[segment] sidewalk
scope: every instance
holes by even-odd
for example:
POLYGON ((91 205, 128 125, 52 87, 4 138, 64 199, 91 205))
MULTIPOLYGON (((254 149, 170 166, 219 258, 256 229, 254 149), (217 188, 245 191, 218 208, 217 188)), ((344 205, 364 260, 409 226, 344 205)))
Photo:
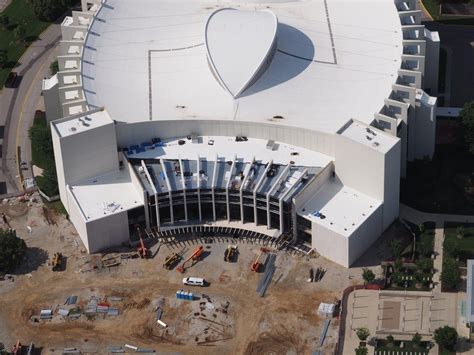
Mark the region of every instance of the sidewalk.
POLYGON ((433 276, 433 280, 435 284, 435 288, 434 291, 441 292, 441 288, 440 277, 442 269, 443 255, 444 231, 444 226, 445 222, 455 222, 474 223, 474 216, 464 215, 436 214, 422 212, 402 204, 400 204, 400 218, 404 219, 417 225, 426 222, 435 222, 436 224, 435 230, 434 251, 435 255, 434 264, 435 273, 433 276))

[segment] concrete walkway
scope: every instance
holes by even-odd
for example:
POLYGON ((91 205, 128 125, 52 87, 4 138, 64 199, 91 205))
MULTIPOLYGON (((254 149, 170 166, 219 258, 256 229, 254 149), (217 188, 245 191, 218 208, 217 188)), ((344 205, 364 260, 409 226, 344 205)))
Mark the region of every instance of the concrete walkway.
POLYGON ((4 11, 4 10, 11 2, 11 0, 0 0, 0 13, 4 11))

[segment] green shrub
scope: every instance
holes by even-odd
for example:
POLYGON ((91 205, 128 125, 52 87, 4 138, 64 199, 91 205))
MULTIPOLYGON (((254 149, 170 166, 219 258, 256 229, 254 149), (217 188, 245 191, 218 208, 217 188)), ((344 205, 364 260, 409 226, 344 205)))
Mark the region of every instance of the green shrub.
POLYGON ((59 18, 67 9, 75 3, 71 0, 29 0, 30 3, 37 18, 44 21, 53 21, 59 18))

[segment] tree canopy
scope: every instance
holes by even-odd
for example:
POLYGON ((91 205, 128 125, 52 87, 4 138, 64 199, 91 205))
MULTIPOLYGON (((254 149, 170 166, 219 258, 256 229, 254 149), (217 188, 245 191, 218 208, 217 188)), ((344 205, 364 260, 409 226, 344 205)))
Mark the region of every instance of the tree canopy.
POLYGON ((464 138, 468 149, 471 154, 474 154, 474 101, 466 103, 460 113, 461 120, 463 128, 464 138))
POLYGON ((363 271, 362 276, 366 284, 367 283, 371 283, 375 279, 375 275, 373 271, 367 268, 363 268, 363 271))
POLYGON ((356 329, 356 334, 361 341, 365 341, 370 335, 370 332, 368 328, 364 327, 361 327, 356 329))
POLYGON ((443 264, 441 275, 441 279, 444 286, 450 289, 457 289, 458 286, 461 280, 461 275, 459 269, 459 265, 457 261, 451 257, 447 257, 443 264))
POLYGON ((457 341, 458 335, 458 334, 455 328, 448 326, 444 326, 439 328, 434 331, 434 335, 433 337, 437 344, 442 347, 449 350, 454 350, 454 347, 457 341))
POLYGON ((0 230, 0 273, 8 273, 13 271, 20 264, 24 257, 27 249, 26 245, 23 239, 18 238, 14 232, 0 230))
POLYGON ((355 349, 355 354, 358 355, 367 355, 368 353, 368 349, 365 347, 359 347, 355 349))
POLYGON ((44 21, 53 21, 59 18, 68 8, 74 4, 74 1, 70 0, 29 0, 30 3, 37 18, 44 21))

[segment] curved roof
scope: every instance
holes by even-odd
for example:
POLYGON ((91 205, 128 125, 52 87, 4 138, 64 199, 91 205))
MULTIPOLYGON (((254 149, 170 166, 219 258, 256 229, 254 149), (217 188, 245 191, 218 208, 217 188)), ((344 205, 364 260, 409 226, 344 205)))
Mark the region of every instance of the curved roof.
MULTIPOLYGON (((205 40, 206 23, 213 12, 223 7, 223 2, 216 0, 109 0, 101 8, 90 28, 84 48, 82 67, 84 90, 90 108, 104 106, 115 121, 136 122, 149 120, 192 119, 208 119, 263 122, 335 133, 350 117, 369 124, 389 96, 401 65, 402 34, 399 16, 393 0, 347 0, 268 1, 264 4, 257 0, 252 3, 235 0, 224 1, 225 6, 247 11, 270 10, 278 17, 276 53, 267 69, 259 79, 235 98, 225 91, 209 69, 205 40), (272 120, 275 115, 284 118, 272 120)), ((242 67, 255 69, 255 61, 242 67)), ((240 84, 232 84, 232 90, 237 93, 240 84)), ((261 34, 254 33, 255 41, 259 43, 261 34)), ((229 44, 219 50, 230 50, 229 44)), ((230 44, 237 39, 231 37, 230 44)))
POLYGON ((253 83, 268 65, 274 53, 278 22, 276 17, 271 11, 241 11, 229 8, 218 10, 211 14, 206 24, 205 39, 207 54, 211 68, 223 87, 225 87, 234 98, 238 96, 253 83))

